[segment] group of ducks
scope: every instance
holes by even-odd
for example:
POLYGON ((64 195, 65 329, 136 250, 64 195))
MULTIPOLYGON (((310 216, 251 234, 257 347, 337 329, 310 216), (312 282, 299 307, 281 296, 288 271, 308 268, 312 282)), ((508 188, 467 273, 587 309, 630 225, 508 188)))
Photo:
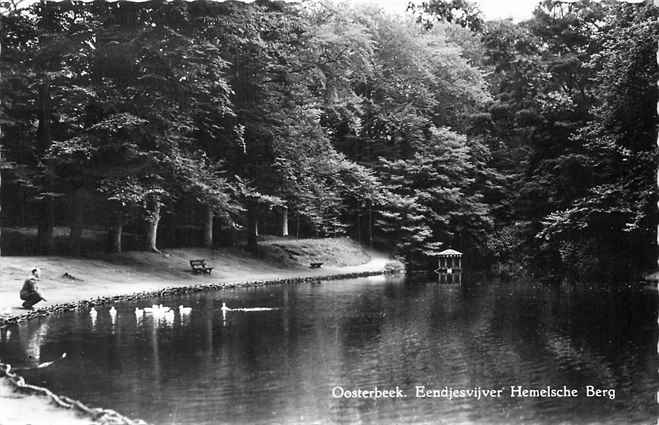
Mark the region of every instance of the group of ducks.
MULTIPOLYGON (((173 321, 175 312, 171 307, 164 306, 161 304, 155 304, 150 307, 138 308, 137 306, 134 311, 136 317, 139 321, 146 315, 150 315, 156 318, 162 318, 168 321, 173 321)), ((223 302, 220 309, 224 319, 229 311, 242 311, 246 312, 251 311, 262 311, 275 310, 275 308, 260 307, 250 308, 230 308, 223 302)), ((192 308, 179 305, 178 308, 179 317, 185 317, 190 315, 192 308)), ((114 306, 110 306, 109 313, 113 325, 116 323, 117 311, 114 306)), ((98 312, 95 307, 91 307, 89 315, 90 315, 94 324, 98 315, 98 312)))
MULTIPOLYGON (((162 316, 170 314, 174 314, 174 310, 169 307, 161 305, 163 304, 155 305, 155 304, 150 307, 140 308, 135 308, 135 313, 136 317, 144 315, 162 316)), ((181 316, 189 315, 192 311, 192 307, 185 307, 182 305, 178 305, 178 311, 181 316)))
MULTIPOLYGON (((145 315, 151 315, 155 317, 161 317, 166 318, 174 316, 174 310, 171 308, 161 304, 157 305, 153 304, 151 307, 139 308, 135 308, 135 315, 137 319, 141 318, 145 315)), ((178 312, 181 317, 189 315, 192 311, 192 307, 186 307, 182 305, 178 305, 178 312)), ((111 306, 108 312, 110 316, 113 325, 116 321, 117 313, 116 307, 111 306)), ((93 321, 97 318, 98 312, 95 307, 91 307, 89 314, 93 321)))

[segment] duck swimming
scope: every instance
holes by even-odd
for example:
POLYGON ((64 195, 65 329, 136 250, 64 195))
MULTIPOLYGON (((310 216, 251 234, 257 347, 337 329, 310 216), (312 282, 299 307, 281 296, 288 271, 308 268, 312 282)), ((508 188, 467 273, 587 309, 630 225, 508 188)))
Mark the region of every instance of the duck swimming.
POLYGON ((110 310, 109 308, 109 313, 112 325, 113 325, 113 328, 116 324, 117 316, 117 311, 114 306, 111 306, 110 310))
POLYGON ((227 312, 231 311, 231 309, 227 307, 225 302, 223 302, 222 305, 221 309, 223 322, 226 322, 226 318, 227 312))

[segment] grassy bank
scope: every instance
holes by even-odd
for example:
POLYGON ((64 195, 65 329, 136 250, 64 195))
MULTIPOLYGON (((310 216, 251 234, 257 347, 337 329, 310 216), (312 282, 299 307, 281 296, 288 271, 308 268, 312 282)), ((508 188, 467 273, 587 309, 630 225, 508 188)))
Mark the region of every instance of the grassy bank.
POLYGON ((212 250, 199 248, 165 250, 161 254, 137 251, 114 255, 98 255, 92 258, 46 257, 1 257, 0 262, 0 319, 25 313, 21 308, 18 293, 23 281, 34 266, 42 269, 41 287, 48 302, 36 305, 41 308, 54 304, 67 303, 88 299, 156 290, 167 287, 220 282, 275 279, 301 275, 331 273, 383 266, 384 256, 366 252, 357 244, 348 239, 309 239, 293 240, 275 238, 262 242, 259 255, 255 257, 237 249, 212 250), (211 275, 196 275, 191 273, 189 259, 205 259, 214 269, 211 275), (323 262, 323 268, 316 270, 309 269, 310 262, 323 262))
MULTIPOLYGON (((293 240, 274 238, 262 242, 259 255, 255 257, 236 249, 211 250, 195 248, 168 250, 161 254, 145 252, 129 252, 118 255, 100 255, 92 258, 78 259, 63 257, 0 257, 0 323, 8 324, 20 317, 38 316, 64 305, 70 305, 88 300, 110 300, 132 294, 146 295, 158 293, 176 294, 179 289, 183 291, 222 288, 227 286, 259 284, 266 282, 302 282, 315 278, 326 278, 382 272, 389 260, 383 255, 366 251, 349 239, 311 239, 293 240), (42 269, 41 287, 48 301, 37 305, 39 311, 29 312, 20 308, 18 291, 29 270, 36 266, 42 269), (190 272, 189 259, 204 258, 214 269, 212 275, 195 275, 190 272), (323 262, 322 269, 309 269, 310 262, 323 262)), ((99 423, 86 416, 81 416, 73 410, 56 408, 44 397, 16 392, 5 378, 0 383, 0 424, 82 424, 99 423)))

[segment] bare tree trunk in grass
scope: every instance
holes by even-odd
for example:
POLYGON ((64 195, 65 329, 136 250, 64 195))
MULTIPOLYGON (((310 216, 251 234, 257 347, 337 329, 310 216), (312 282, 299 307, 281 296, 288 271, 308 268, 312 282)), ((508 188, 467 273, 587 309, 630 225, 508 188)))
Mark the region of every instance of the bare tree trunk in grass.
POLYGON ((357 235, 359 244, 361 245, 362 241, 362 237, 361 220, 361 215, 358 211, 357 218, 357 235))
POLYGON ((160 253, 160 251, 157 247, 157 235, 158 227, 161 216, 161 204, 157 200, 152 202, 152 205, 148 212, 146 219, 147 228, 146 231, 146 248, 153 252, 160 253))
POLYGON ((369 205, 369 246, 372 247, 373 245, 373 220, 372 205, 369 205))
POLYGON ((120 211, 116 217, 110 228, 110 242, 109 251, 112 253, 122 253, 122 244, 123 230, 124 220, 123 215, 120 211))
POLYGON ((299 239, 300 237, 300 216, 299 211, 296 216, 296 239, 299 239))
POLYGON ((206 207, 205 216, 204 226, 203 231, 203 246, 207 248, 213 248, 213 232, 214 216, 214 212, 211 207, 206 207))
POLYGON ((248 212, 247 210, 248 218, 248 229, 247 250, 253 253, 256 253, 258 249, 257 243, 258 231, 258 220, 256 208, 255 206, 248 206, 248 212))
POLYGON ((77 188, 73 190, 71 198, 72 218, 69 235, 70 255, 78 258, 81 254, 81 241, 83 226, 83 201, 82 197, 83 193, 83 188, 77 188))
POLYGON ((289 233, 288 226, 288 208, 286 207, 282 207, 282 235, 283 237, 287 237, 289 233))

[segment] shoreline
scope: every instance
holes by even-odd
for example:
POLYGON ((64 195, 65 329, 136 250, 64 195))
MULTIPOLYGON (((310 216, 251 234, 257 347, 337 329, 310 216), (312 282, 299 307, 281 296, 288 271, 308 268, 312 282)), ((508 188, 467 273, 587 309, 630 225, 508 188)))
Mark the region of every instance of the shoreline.
MULTIPOLYGON (((287 271, 284 276, 272 276, 256 279, 221 281, 213 283, 185 282, 178 284, 129 293, 120 293, 92 298, 59 302, 26 312, 13 314, 0 318, 0 331, 23 322, 57 313, 71 311, 76 309, 109 304, 116 302, 135 301, 156 297, 168 297, 191 293, 217 291, 227 289, 256 287, 274 285, 290 285, 382 275, 386 273, 385 264, 389 261, 383 258, 372 258, 370 262, 357 266, 340 267, 330 270, 300 273, 302 270, 287 271)), ((5 419, 10 423, 16 423, 17 419, 34 425, 48 422, 49 425, 64 424, 114 424, 141 425, 148 424, 140 419, 130 419, 110 409, 98 408, 91 408, 76 400, 63 396, 54 394, 46 388, 26 384, 22 377, 11 372, 11 367, 0 360, 0 398, 4 408, 0 414, 0 424, 5 419), (26 418, 29 414, 38 415, 32 419, 26 418)))
POLYGON ((136 301, 156 297, 167 297, 199 292, 207 292, 228 289, 245 288, 276 285, 287 285, 347 279, 383 275, 388 273, 383 269, 381 270, 368 270, 359 272, 335 273, 324 275, 315 275, 255 280, 221 282, 217 283, 182 283, 181 285, 164 287, 156 290, 114 295, 54 304, 32 310, 22 314, 11 315, 0 319, 0 329, 26 321, 56 313, 71 311, 75 309, 106 305, 116 302, 136 301))

